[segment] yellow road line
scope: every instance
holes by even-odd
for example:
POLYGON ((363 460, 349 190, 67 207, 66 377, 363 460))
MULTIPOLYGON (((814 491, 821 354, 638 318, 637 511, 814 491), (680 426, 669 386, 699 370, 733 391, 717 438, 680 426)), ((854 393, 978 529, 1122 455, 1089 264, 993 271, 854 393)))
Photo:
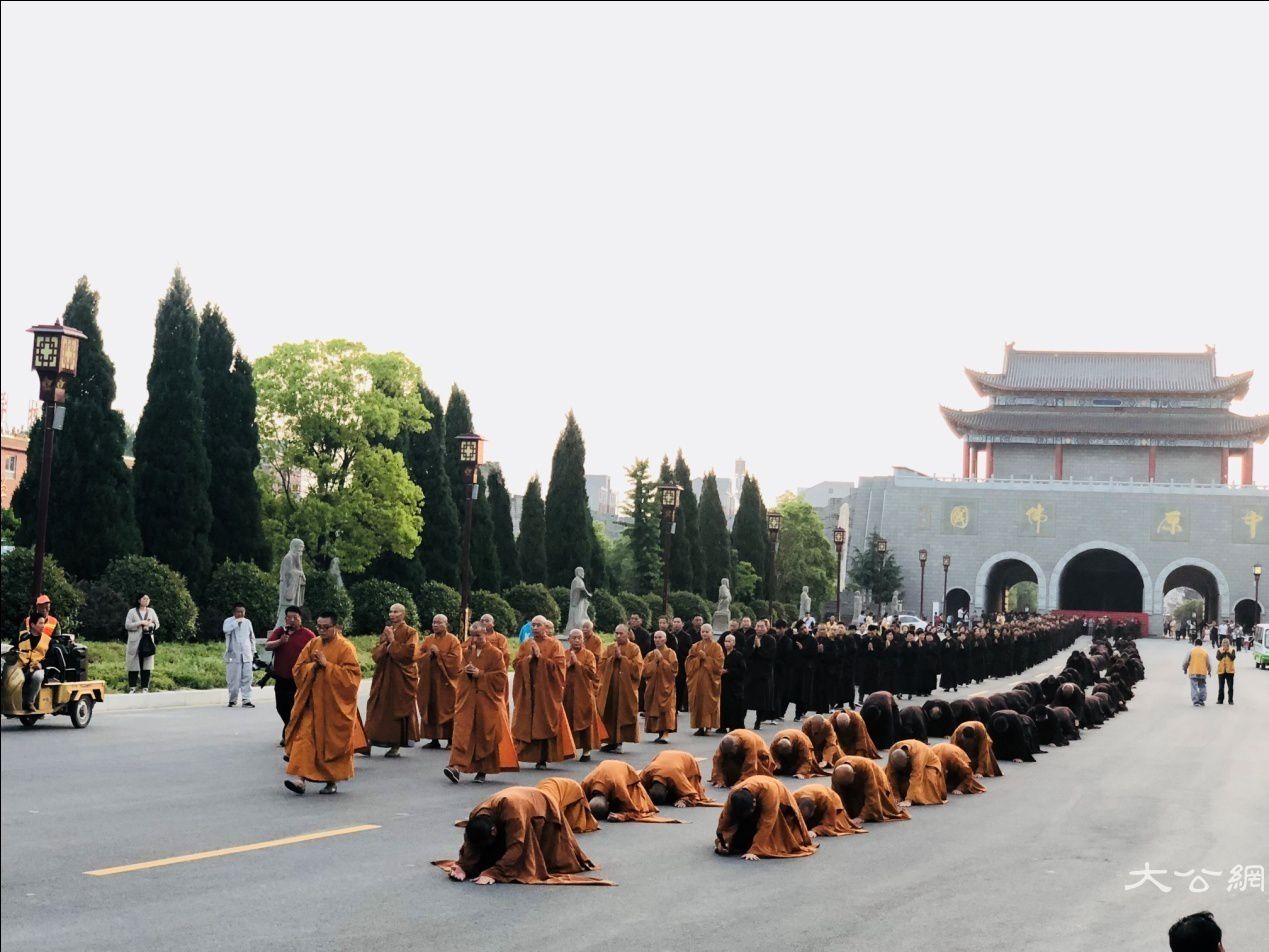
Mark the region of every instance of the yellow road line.
POLYGON ((92 876, 105 876, 160 867, 283 846, 332 837, 378 829, 378 825, 367 824, 282 838, 273 840, 149 861, 126 865, 88 871, 84 874, 92 876))

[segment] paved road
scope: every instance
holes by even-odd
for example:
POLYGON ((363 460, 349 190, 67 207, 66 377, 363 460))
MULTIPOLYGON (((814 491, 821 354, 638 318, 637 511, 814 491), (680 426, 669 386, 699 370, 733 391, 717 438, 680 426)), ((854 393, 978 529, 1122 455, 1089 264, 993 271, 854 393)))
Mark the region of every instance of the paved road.
MULTIPOLYGON (((496 786, 451 785, 440 776, 445 753, 413 750, 398 762, 358 759, 358 775, 338 797, 295 797, 283 790, 276 714, 268 708, 115 712, 105 704, 88 730, 74 732, 64 718, 27 731, 6 720, 0 743, 0 903, 4 942, 16 948, 139 950, 399 949, 406 943, 437 949, 557 950, 730 948, 757 949, 979 950, 983 948, 1156 950, 1174 918, 1205 907, 1216 912, 1231 952, 1260 947, 1269 917, 1269 894, 1225 890, 1233 865, 1269 864, 1268 675, 1240 657, 1238 707, 1191 707, 1175 642, 1142 642, 1148 674, 1129 713, 1031 765, 1007 765, 986 796, 953 798, 947 806, 915 808, 913 822, 869 826, 869 835, 826 841, 811 859, 745 863, 711 854, 715 810, 674 810, 685 825, 615 824, 583 838, 583 846, 619 889, 452 885, 428 861, 455 856, 461 833, 450 825, 496 786), (322 840, 99 878, 84 871, 364 824, 380 828, 322 840), (1125 888, 1147 861, 1171 891, 1125 888), (1174 872, 1192 869, 1221 871, 1201 896, 1174 872)), ((678 736, 681 746, 708 757, 717 741, 678 736)), ((629 762, 640 767, 659 747, 627 746, 629 762)), ((568 764, 561 771, 580 779, 585 765, 568 764)))

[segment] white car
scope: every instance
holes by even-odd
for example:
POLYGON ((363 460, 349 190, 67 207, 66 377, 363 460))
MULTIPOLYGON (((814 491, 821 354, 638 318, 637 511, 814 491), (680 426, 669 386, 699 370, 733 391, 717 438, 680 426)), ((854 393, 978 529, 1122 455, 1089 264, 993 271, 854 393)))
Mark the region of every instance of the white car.
POLYGON ((906 626, 915 631, 923 632, 927 630, 928 626, 928 622, 915 615, 907 614, 900 614, 897 618, 897 623, 901 626, 906 626))

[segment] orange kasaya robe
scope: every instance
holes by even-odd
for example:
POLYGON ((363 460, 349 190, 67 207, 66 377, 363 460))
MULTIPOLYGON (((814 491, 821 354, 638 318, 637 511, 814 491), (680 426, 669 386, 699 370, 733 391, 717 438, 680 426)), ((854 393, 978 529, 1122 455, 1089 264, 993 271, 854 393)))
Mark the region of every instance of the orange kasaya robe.
POLYGON ((654 648, 643 658, 645 730, 650 733, 668 733, 677 731, 677 707, 676 682, 679 666, 676 652, 668 646, 654 648))
POLYGON ((620 760, 611 759, 602 761, 580 782, 587 800, 597 795, 602 795, 608 800, 611 820, 619 813, 624 821, 664 823, 677 823, 681 821, 658 816, 659 811, 648 795, 638 775, 630 765, 620 760))
POLYGON ((794 753, 787 767, 772 753, 773 773, 777 775, 794 776, 802 779, 825 775, 826 771, 820 768, 810 738, 799 729, 786 729, 777 733, 768 748, 773 750, 778 742, 787 740, 793 745, 794 753))
POLYGON ((843 710, 831 715, 839 747, 843 755, 867 757, 876 760, 880 755, 859 712, 851 710, 843 710))
POLYGON ((742 745, 743 757, 740 773, 735 782, 757 775, 774 776, 774 763, 766 743, 761 736, 751 730, 737 729, 729 732, 720 744, 713 758, 710 782, 716 786, 724 787, 729 785, 723 769, 722 747, 727 738, 733 738, 742 745))
POLYGON ((343 635, 336 635, 329 643, 319 638, 311 639, 300 652, 293 669, 296 691, 291 717, 284 735, 285 749, 288 757, 287 774, 311 781, 336 782, 352 778, 354 774, 354 752, 368 747, 358 708, 358 692, 362 676, 356 649, 343 635), (327 666, 320 667, 313 657, 320 649, 327 666))
MULTIPOLYGON (((502 634, 495 631, 486 634, 486 643, 500 650, 504 657, 504 667, 507 672, 511 671, 512 656, 508 638, 502 634)), ((511 705, 511 693, 509 689, 504 695, 506 710, 510 719, 511 705)))
POLYGON ((969 755, 976 775, 987 777, 999 777, 1003 775, 993 751, 993 741, 981 721, 969 721, 958 726, 952 734, 951 743, 959 747, 969 755))
POLYGON ((614 643, 607 646, 599 665, 599 683, 597 702, 601 719, 610 743, 615 744, 627 742, 638 743, 640 739, 638 693, 643 664, 641 652, 636 644, 628 642, 623 646, 614 643))
POLYGON ((418 700, 421 736, 430 740, 449 740, 452 736, 454 710, 457 697, 458 678, 462 667, 462 644, 454 634, 448 632, 440 636, 430 634, 422 640, 418 650, 419 681, 418 700))
POLYGON ((565 650, 556 638, 545 636, 541 638, 531 637, 521 644, 515 663, 512 733, 520 760, 528 762, 559 762, 570 759, 575 752, 570 725, 563 703, 566 674, 565 650), (536 645, 539 657, 534 658, 533 651, 536 645))
POLYGON ((685 670, 688 692, 688 702, 691 728, 696 729, 718 729, 721 725, 721 678, 724 662, 723 648, 715 641, 707 642, 703 639, 692 646, 685 661, 685 670))
POLYGON ((838 744, 836 732, 827 716, 813 715, 804 720, 801 726, 802 732, 807 736, 811 743, 815 759, 818 764, 832 766, 842 756, 843 752, 838 744))
POLYGON ((500 832, 500 840, 506 848, 500 857, 487 857, 470 848, 465 840, 457 860, 438 860, 433 863, 447 872, 457 865, 470 880, 483 874, 500 883, 556 885, 616 885, 609 881, 581 874, 598 868, 581 849, 555 801, 538 788, 514 786, 495 794, 476 807, 468 819, 490 814, 500 832))
POLYGON ((754 795, 757 808, 757 827, 751 844, 746 848, 736 841, 740 823, 733 817, 730 797, 719 818, 715 842, 722 852, 734 855, 749 853, 762 858, 793 858, 813 855, 817 848, 811 837, 794 797, 782 782, 769 776, 752 776, 733 786, 732 795, 744 789, 754 795))
POLYGON ((580 783, 570 778, 562 777, 550 777, 539 782, 536 786, 554 800, 559 807, 565 821, 576 835, 597 831, 600 826, 590 810, 588 800, 580 783))
POLYGON ((665 750, 658 754, 638 775, 645 789, 655 782, 663 783, 669 791, 672 802, 685 801, 687 806, 723 806, 718 802, 711 800, 705 792, 698 760, 688 752, 679 750, 665 750))
POLYGON ((597 665, 602 658, 605 648, 604 644, 600 636, 592 630, 588 635, 584 635, 583 647, 593 654, 596 660, 597 665))
POLYGON ((417 660, 418 632, 409 625, 402 623, 392 627, 392 640, 386 644, 377 643, 371 653, 376 665, 370 689, 366 712, 366 733, 371 743, 380 746, 402 746, 421 737, 417 703, 419 676, 417 660))
POLYGON ((607 736, 600 718, 596 697, 599 683, 598 662, 595 656, 584 647, 575 652, 566 648, 566 678, 564 694, 564 705, 576 747, 584 751, 597 748, 607 736))
POLYGON ((870 758, 853 755, 844 755, 837 764, 849 763, 855 771, 854 782, 848 787, 843 788, 834 783, 833 788, 842 800, 848 814, 854 819, 864 822, 881 822, 907 820, 911 818, 907 811, 899 807, 884 769, 870 758))
POLYGON ((986 792, 987 788, 976 780, 968 754, 956 745, 945 742, 934 745, 931 749, 938 758, 942 766, 948 792, 958 792, 964 794, 977 794, 986 792))
POLYGON ((449 765, 461 772, 494 773, 519 770, 517 752, 511 736, 506 708, 507 676, 504 657, 498 649, 488 644, 477 646, 472 640, 463 645, 457 700, 454 715, 449 765), (466 674, 467 664, 479 670, 474 676, 466 674))
POLYGON ((867 832, 853 825, 841 799, 827 784, 809 784, 794 792, 794 799, 800 803, 809 800, 814 806, 814 815, 807 825, 816 836, 835 837, 867 832))
POLYGON ((901 802, 905 800, 915 805, 939 805, 947 803, 947 785, 941 761, 928 745, 919 741, 910 739, 898 742, 890 748, 891 758, 896 750, 906 750, 910 761, 908 771, 900 771, 888 760, 886 772, 892 788, 901 802))

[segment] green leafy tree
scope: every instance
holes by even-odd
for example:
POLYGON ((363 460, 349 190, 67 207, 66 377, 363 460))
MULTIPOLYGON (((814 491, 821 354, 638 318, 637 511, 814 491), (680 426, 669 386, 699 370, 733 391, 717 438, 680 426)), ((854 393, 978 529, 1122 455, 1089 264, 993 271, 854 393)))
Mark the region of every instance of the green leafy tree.
POLYGON ((704 573, 699 528, 698 503, 693 489, 691 471, 684 459, 682 450, 678 450, 673 472, 673 480, 682 490, 670 556, 670 577, 672 586, 683 591, 697 591, 702 587, 699 581, 704 573))
POLYGON ((528 483, 521 510, 520 533, 516 541, 518 562, 522 580, 527 583, 545 583, 547 577, 546 548, 545 540, 546 532, 545 512, 539 477, 535 474, 528 483))
MULTIPOLYGON (((497 592, 501 587, 501 574, 494 537, 493 516, 484 474, 477 474, 477 494, 473 507, 473 521, 469 555, 472 574, 472 586, 497 592)), ((465 393, 454 384, 446 409, 445 422, 448 445, 446 449, 449 471, 460 521, 464 519, 467 496, 471 491, 470 484, 463 485, 457 436, 475 431, 469 401, 465 393)))
POLYGON ((509 605, 515 610, 517 617, 530 617, 540 614, 558 626, 563 622, 560 609, 550 591, 545 585, 538 583, 531 584, 521 583, 508 588, 503 594, 509 605))
POLYGON ((660 590, 661 570, 660 518, 655 486, 650 479, 648 459, 636 459, 633 465, 624 471, 631 485, 621 512, 629 521, 622 534, 628 542, 633 560, 633 589, 639 593, 648 593, 660 590))
POLYGON ((1188 621, 1203 622, 1206 616, 1206 602, 1201 598, 1184 600, 1172 610, 1172 616, 1179 625, 1188 621))
MULTIPOLYGON (((474 621, 486 613, 494 617, 496 630, 505 633, 517 631, 517 619, 515 610, 500 594, 484 590, 476 590, 471 593, 471 616, 474 621)), ((457 633, 462 641, 466 639, 467 632, 457 633)))
POLYGON ((142 594, 150 595, 151 605, 160 620, 160 638, 164 640, 192 640, 196 633, 197 608, 184 578, 172 568, 153 557, 131 555, 112 561, 103 574, 102 580, 130 605, 142 594))
POLYGON ((1038 586, 1037 582, 1024 581, 1017 583, 1006 591, 1006 602, 1005 609, 1009 612, 1036 612, 1038 605, 1038 586))
MULTIPOLYGON (((12 508, 4 508, 0 513, 1 522, 0 527, 0 541, 4 546, 16 545, 16 537, 21 528, 21 521, 15 513, 12 508)), ((129 493, 129 502, 131 502, 131 497, 129 493)))
POLYGON ((757 598, 761 581, 761 577, 750 562, 742 560, 736 563, 732 580, 732 590, 734 598, 739 601, 750 602, 757 598))
POLYGON ((746 474, 743 480, 735 518, 732 525, 731 539, 737 562, 746 561, 758 572, 760 579, 757 593, 765 593, 768 598, 772 597, 768 576, 769 570, 769 540, 766 522, 767 514, 756 479, 746 474))
POLYGON ((582 566, 590 577, 594 537, 585 484, 585 446, 582 434, 571 410, 554 451, 550 479, 545 503, 547 582, 552 585, 570 585, 577 566, 582 566))
MULTIPOLYGON (((82 578, 96 578, 113 558, 140 552, 141 544, 135 514, 131 474, 124 463, 125 425, 121 414, 112 408, 116 393, 114 365, 104 352, 102 332, 97 320, 98 296, 81 277, 61 317, 64 324, 86 334, 80 344, 77 376, 71 379, 66 390, 64 427, 55 440, 55 461, 51 473, 46 551, 56 556, 69 573, 82 578)), ((42 462, 43 422, 37 419, 29 434, 27 467, 12 499, 14 540, 20 546, 34 546, 39 479, 42 462)))
POLYGON ((458 625, 461 600, 461 596, 458 590, 440 582, 427 581, 415 598, 425 627, 429 627, 434 616, 438 614, 445 615, 452 626, 458 625))
POLYGON ((200 599, 198 622, 200 638, 213 640, 222 636, 224 619, 232 613, 234 603, 241 601, 257 635, 263 636, 273 628, 276 617, 278 585, 274 576, 250 562, 225 560, 213 569, 200 599))
POLYGON ((343 571, 360 572, 383 550, 411 557, 420 543, 422 491, 411 480, 401 453, 384 445, 403 430, 418 433, 426 426, 427 414, 416 386, 420 371, 400 353, 372 354, 360 343, 337 340, 282 344, 257 361, 258 415, 263 457, 274 491, 271 507, 281 535, 303 538, 319 568, 329 567, 331 557, 339 556, 343 571))
MULTIPOLYGON (((320 612, 332 612, 340 624, 351 625, 353 606, 351 598, 346 587, 337 583, 331 574, 325 571, 310 571, 307 575, 305 597, 305 604, 302 608, 302 616, 307 626, 312 629, 316 615, 320 612)), ((268 618, 268 631, 272 629, 276 614, 268 618)), ((273 582, 274 614, 276 611, 276 582, 273 582)), ((257 628, 257 634, 265 633, 257 628)))
MULTIPOLYGON (((867 538, 863 548, 856 547, 852 550, 847 574, 855 588, 867 594, 873 604, 889 602, 897 592, 902 591, 902 573, 892 553, 887 552, 884 557, 877 552, 876 544, 880 535, 874 530, 867 538)), ((830 572, 831 579, 835 566, 830 572)))
POLYGON ((701 593, 707 600, 715 596, 721 579, 725 577, 734 579, 730 536, 717 485, 716 476, 712 470, 703 479, 699 513, 699 533, 702 551, 704 574, 701 580, 701 593))
MULTIPOLYGON (((11 642, 32 608, 30 596, 34 570, 34 553, 32 548, 18 547, 4 553, 0 560, 0 635, 11 642)), ((76 632, 83 603, 83 596, 60 566, 56 557, 45 555, 43 593, 49 595, 52 605, 52 612, 65 632, 76 632)))
POLYGON ((504 589, 518 583, 520 577, 519 562, 511 510, 511 499, 500 467, 495 463, 490 469, 488 483, 494 543, 497 554, 501 580, 501 584, 504 589))
POLYGON ((605 530, 602 523, 595 519, 592 523, 592 546, 591 550, 592 560, 591 569, 587 579, 591 589, 608 584, 609 576, 607 562, 607 548, 605 544, 605 530))
POLYGON ((776 507, 783 517, 777 556, 779 600, 798 603, 803 585, 808 587, 814 611, 818 614, 821 606, 835 596, 836 555, 831 543, 825 538, 822 521, 808 502, 791 495, 785 495, 776 507))
POLYGON ((345 626, 351 629, 346 633, 354 635, 370 634, 380 632, 387 623, 388 613, 391 606, 398 603, 405 607, 407 623, 414 627, 419 625, 418 610, 410 593, 403 587, 394 583, 377 579, 366 579, 351 586, 348 590, 352 603, 352 622, 345 621, 345 626))
POLYGON ((408 433, 409 447, 405 457, 411 479, 423 492, 423 518, 422 541, 414 556, 421 564, 424 578, 453 586, 459 585, 459 564, 462 528, 448 469, 446 423, 441 402, 436 394, 420 382, 419 394, 432 422, 427 429, 408 433))

